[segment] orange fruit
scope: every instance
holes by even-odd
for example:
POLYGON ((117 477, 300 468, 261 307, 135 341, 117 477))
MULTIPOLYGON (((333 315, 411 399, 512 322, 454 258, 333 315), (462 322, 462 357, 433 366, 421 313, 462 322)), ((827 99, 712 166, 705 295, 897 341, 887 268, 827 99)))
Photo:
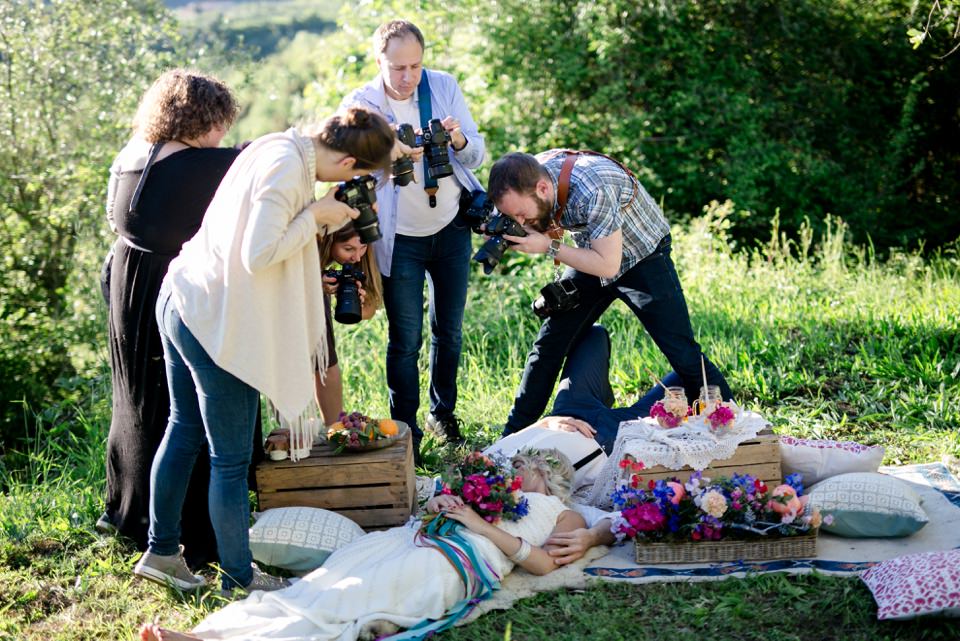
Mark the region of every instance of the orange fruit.
POLYGON ((379 422, 379 429, 382 434, 389 437, 398 435, 398 426, 395 420, 389 419, 381 419, 379 422))

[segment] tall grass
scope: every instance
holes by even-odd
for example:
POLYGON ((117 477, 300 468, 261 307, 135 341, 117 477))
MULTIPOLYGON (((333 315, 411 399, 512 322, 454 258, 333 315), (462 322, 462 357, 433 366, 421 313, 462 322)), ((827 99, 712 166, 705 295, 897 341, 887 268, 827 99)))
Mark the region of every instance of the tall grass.
MULTIPOLYGON (((879 262, 869 249, 850 246, 843 221, 833 219, 818 239, 807 227, 793 240, 772 229, 770 241, 754 247, 734 247, 729 239, 731 206, 715 202, 687 228, 674 230, 674 255, 688 300, 695 331, 706 352, 722 368, 741 403, 767 416, 778 432, 814 437, 851 439, 887 446, 885 464, 960 458, 960 331, 960 261, 954 248, 926 260, 904 253, 879 262)), ((102 508, 104 445, 109 422, 108 379, 102 366, 99 375, 76 383, 78 403, 37 413, 38 435, 0 468, 0 640, 130 639, 137 624, 156 615, 175 626, 186 627, 220 604, 209 595, 187 600, 129 579, 136 552, 122 543, 96 536, 92 527, 102 508)), ((923 628, 881 625, 874 621, 872 600, 855 579, 780 578, 712 586, 600 586, 580 595, 547 595, 445 635, 455 639, 499 638, 510 621, 515 638, 583 638, 561 623, 574 612, 592 613, 586 624, 596 639, 624 638, 624 621, 658 620, 664 608, 691 608, 680 618, 694 639, 729 638, 730 632, 776 630, 776 638, 831 639, 829 628, 812 624, 818 611, 850 625, 843 638, 916 638, 956 638, 957 628, 942 624, 923 628), (807 625, 782 626, 784 607, 802 613, 807 625)), ((490 277, 473 271, 465 318, 458 411, 474 444, 492 442, 507 414, 538 325, 528 306, 539 288, 553 276, 550 261, 508 253, 502 268, 490 277)), ((376 415, 388 413, 383 358, 387 325, 382 313, 369 322, 336 328, 348 408, 376 415)), ((611 378, 618 402, 630 403, 650 385, 645 370, 666 371, 668 365, 629 311, 617 302, 602 318, 613 339, 611 378)), ((456 453, 427 439, 426 467, 435 470, 456 453)), ((427 409, 427 331, 421 359, 421 417, 427 409)))

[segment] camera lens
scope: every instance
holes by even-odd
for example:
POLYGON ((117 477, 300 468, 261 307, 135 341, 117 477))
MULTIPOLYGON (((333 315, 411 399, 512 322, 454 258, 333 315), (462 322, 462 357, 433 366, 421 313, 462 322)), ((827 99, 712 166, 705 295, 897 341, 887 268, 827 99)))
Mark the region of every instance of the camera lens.
POLYGON ((482 264, 485 274, 489 275, 500 262, 507 247, 507 242, 500 237, 492 237, 485 242, 473 257, 473 260, 482 264))
POLYGON ((340 277, 337 290, 337 301, 334 314, 335 321, 344 324, 354 324, 359 322, 362 318, 362 310, 360 301, 359 292, 356 282, 351 274, 345 274, 340 277))
POLYGON ((408 157, 403 156, 395 161, 392 166, 393 181, 396 186, 405 186, 414 180, 414 165, 412 160, 408 157))

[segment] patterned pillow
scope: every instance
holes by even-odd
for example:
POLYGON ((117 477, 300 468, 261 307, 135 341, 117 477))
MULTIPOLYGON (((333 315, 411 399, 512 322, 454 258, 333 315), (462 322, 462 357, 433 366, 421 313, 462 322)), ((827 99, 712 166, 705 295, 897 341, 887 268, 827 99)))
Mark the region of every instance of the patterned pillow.
POLYGON ((320 567, 331 553, 364 534, 363 530, 353 521, 334 512, 313 507, 285 507, 266 510, 250 529, 250 545, 254 559, 265 564, 298 572, 306 572, 320 567))
POLYGON ((918 495, 906 482, 887 475, 867 472, 843 474, 829 478, 808 488, 808 508, 818 507, 824 515, 833 515, 832 524, 822 526, 823 531, 840 536, 859 538, 908 536, 922 528, 928 520, 918 495))
POLYGON ((878 620, 903 620, 925 615, 960 616, 960 548, 947 551, 913 554, 884 561, 864 572, 860 577, 871 591, 878 604, 878 620))
POLYGON ((805 484, 810 485, 839 474, 857 472, 877 472, 886 449, 882 446, 867 446, 851 441, 844 442, 828 440, 800 439, 785 435, 780 437, 781 466, 784 475, 798 473, 802 475, 805 484))

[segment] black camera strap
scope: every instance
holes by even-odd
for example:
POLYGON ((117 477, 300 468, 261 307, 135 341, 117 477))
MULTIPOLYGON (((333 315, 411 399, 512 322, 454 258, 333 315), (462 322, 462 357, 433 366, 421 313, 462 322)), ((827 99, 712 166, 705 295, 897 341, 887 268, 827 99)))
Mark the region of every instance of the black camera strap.
MULTIPOLYGON (((431 95, 428 78, 428 72, 424 69, 421 76, 421 80, 418 86, 418 96, 421 131, 427 131, 432 117, 432 110, 431 95)), ((423 158, 424 170, 424 191, 428 194, 430 208, 435 208, 437 204, 436 194, 438 190, 438 183, 436 179, 430 175, 428 160, 425 153, 423 158)))
POLYGON ((127 216, 130 216, 135 213, 140 196, 146 182, 150 169, 154 163, 159 152, 165 142, 157 142, 152 145, 147 159, 136 186, 134 193, 128 206, 127 216))

